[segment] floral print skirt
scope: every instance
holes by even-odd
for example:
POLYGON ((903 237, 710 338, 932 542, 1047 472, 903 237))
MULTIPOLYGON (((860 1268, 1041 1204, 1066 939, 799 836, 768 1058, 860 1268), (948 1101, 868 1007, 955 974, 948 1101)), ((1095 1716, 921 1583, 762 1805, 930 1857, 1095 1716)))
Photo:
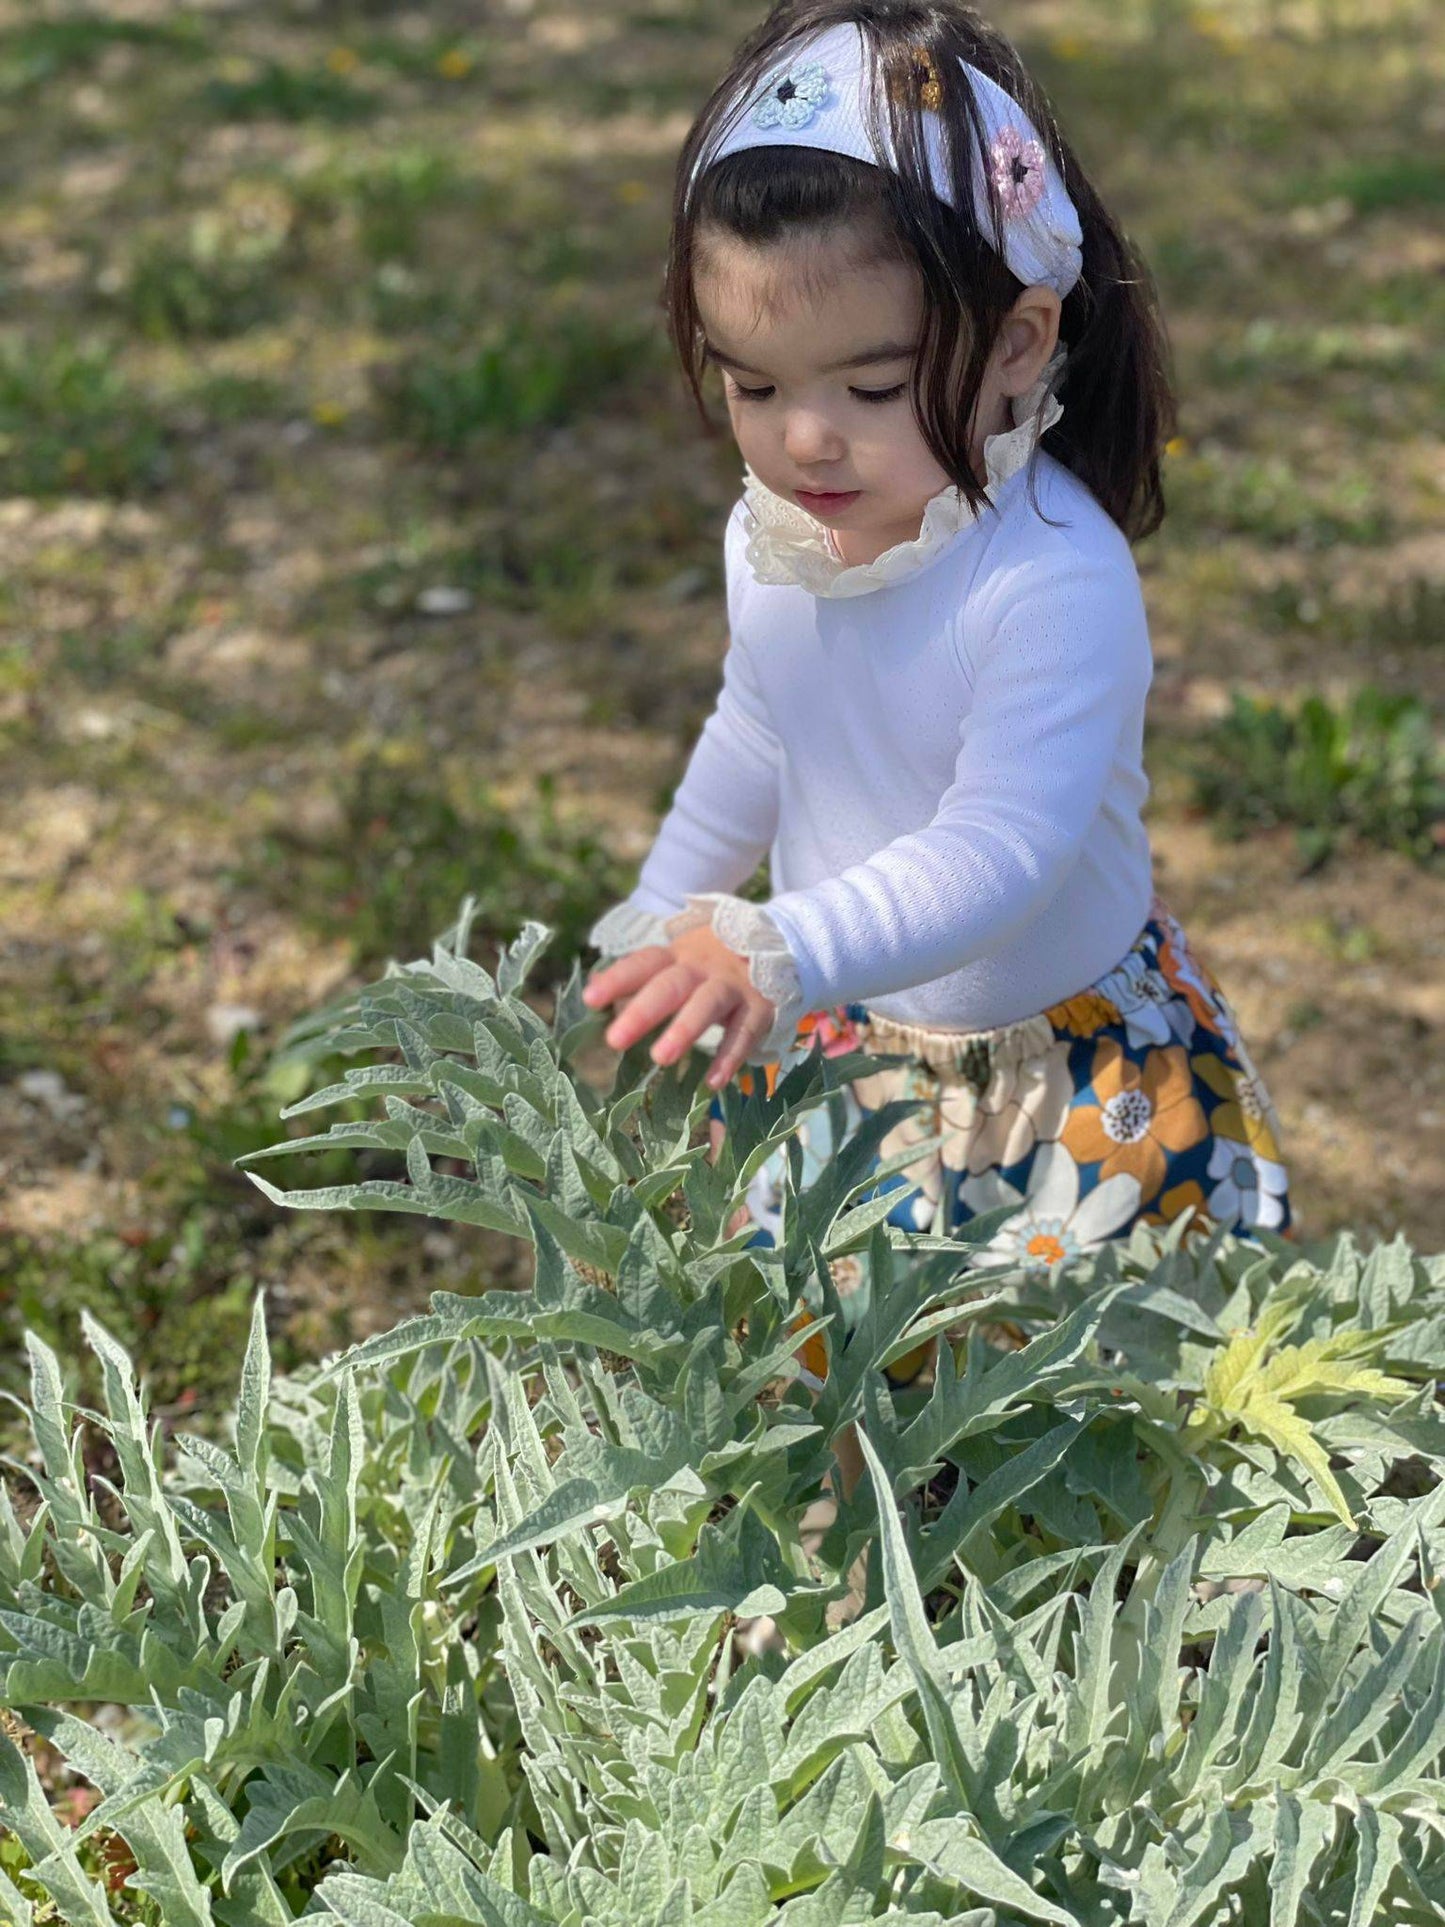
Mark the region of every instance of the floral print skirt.
MULTIPOLYGON (((810 1049, 898 1054, 901 1062, 845 1088, 845 1137, 865 1114, 900 1096, 924 1100, 879 1147, 879 1161, 928 1136, 944 1136, 911 1167, 883 1181, 884 1189, 916 1183, 889 1218, 908 1230, 948 1235, 976 1215, 1007 1204, 1020 1207, 978 1255, 980 1264, 1006 1259, 1041 1272, 1129 1233, 1135 1223, 1165 1224, 1192 1207, 1191 1237, 1221 1226, 1244 1235, 1257 1226, 1288 1237, 1293 1223, 1278 1118, 1222 989, 1160 898, 1125 959, 1093 985, 1038 1016, 991 1031, 966 1033, 899 1024, 855 1003, 805 1015, 791 1050, 781 1061, 739 1071, 736 1082, 748 1092, 759 1075, 770 1093, 781 1073, 810 1049)), ((776 1242, 786 1156, 781 1149, 757 1172, 746 1197, 758 1244, 776 1242)), ((834 1152, 827 1107, 811 1113, 799 1126, 806 1183, 834 1152)), ((860 1281, 839 1277, 840 1297, 860 1281)))

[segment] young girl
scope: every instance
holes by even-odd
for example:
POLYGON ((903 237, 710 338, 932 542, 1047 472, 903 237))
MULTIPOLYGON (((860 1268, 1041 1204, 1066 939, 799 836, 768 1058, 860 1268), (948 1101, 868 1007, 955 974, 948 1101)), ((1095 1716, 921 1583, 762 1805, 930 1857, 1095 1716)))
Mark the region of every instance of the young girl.
MULTIPOLYGON (((1006 40, 956 0, 804 0, 779 6, 743 45, 689 134, 680 159, 666 288, 672 334, 704 422, 703 367, 720 367, 745 480, 724 535, 730 640, 719 695, 633 892, 590 933, 608 961, 584 992, 591 1006, 621 1005, 605 1036, 620 1051, 663 1024, 650 1054, 665 1065, 701 1042, 714 1088, 760 1064, 768 1091, 800 1051, 861 1048, 899 1061, 848 1088, 847 1127, 892 1096, 927 1100, 879 1155, 942 1131, 946 1140, 907 1172, 920 1186, 892 1214, 904 1227, 945 1232, 1002 1203, 1019 1206, 987 1251, 1044 1271, 1145 1221, 1289 1231, 1291 1214, 1274 1110, 1221 988, 1153 887, 1141 742, 1153 661, 1132 543, 1162 521, 1159 455, 1172 415, 1163 338, 1144 271, 1006 40), (767 853, 773 894, 761 904, 734 895, 767 853)), ((772 1243, 784 1160, 777 1155, 748 1194, 759 1241, 772 1243)), ((804 1125, 805 1172, 830 1155, 826 1109, 804 1125)))

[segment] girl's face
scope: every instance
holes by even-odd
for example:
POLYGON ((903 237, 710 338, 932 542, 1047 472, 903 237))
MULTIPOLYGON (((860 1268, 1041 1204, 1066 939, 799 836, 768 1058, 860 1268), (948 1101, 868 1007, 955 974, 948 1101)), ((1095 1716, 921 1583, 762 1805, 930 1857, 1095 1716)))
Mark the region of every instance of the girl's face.
MULTIPOLYGON (((921 437, 908 392, 922 314, 922 294, 916 270, 899 262, 859 264, 838 242, 820 240, 769 247, 753 247, 709 229, 701 239, 694 291, 710 359, 722 367, 731 427, 748 466, 769 489, 802 507, 830 529, 839 552, 849 565, 871 561, 891 546, 917 538, 928 499, 951 484, 921 437)), ((974 446, 1006 423, 1006 401, 991 371, 981 391, 974 446)))

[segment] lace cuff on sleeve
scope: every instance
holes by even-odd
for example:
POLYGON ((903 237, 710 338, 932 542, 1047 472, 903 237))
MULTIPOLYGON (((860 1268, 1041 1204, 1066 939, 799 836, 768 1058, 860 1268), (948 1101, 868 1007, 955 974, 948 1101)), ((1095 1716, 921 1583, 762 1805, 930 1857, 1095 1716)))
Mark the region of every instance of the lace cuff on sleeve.
POLYGON ((799 1020, 804 1013, 804 1002, 797 968, 784 937, 763 906, 723 893, 712 892, 686 895, 686 907, 666 920, 663 942, 692 928, 708 925, 723 944, 749 960, 749 981, 776 1006, 776 1017, 768 1034, 750 1050, 747 1061, 760 1063, 778 1059, 793 1045, 799 1020))

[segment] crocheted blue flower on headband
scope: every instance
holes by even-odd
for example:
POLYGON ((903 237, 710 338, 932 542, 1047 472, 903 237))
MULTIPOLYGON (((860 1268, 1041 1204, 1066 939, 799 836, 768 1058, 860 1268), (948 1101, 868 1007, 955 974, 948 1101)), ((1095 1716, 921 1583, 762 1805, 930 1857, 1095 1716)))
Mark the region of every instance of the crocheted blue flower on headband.
POLYGON ((774 73, 767 81, 764 93, 753 109, 752 118, 755 124, 765 128, 777 126, 796 128, 807 125, 826 96, 828 84, 828 74, 820 64, 812 63, 774 73))

